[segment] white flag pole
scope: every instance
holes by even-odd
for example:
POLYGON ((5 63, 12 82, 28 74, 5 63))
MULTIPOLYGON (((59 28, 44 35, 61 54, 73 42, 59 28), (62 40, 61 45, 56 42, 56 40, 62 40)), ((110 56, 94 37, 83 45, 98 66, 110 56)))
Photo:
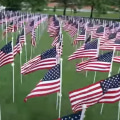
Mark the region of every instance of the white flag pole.
MULTIPOLYGON (((60 119, 61 111, 61 106, 62 92, 62 65, 63 59, 61 57, 60 62, 60 89, 59 98, 60 96, 59 103, 59 117, 60 119)), ((63 40, 62 29, 62 22, 60 22, 60 41, 63 40)))
POLYGON ((58 109, 58 105, 59 99, 58 100, 59 96, 59 93, 57 91, 57 95, 56 106, 56 111, 58 109))
POLYGON ((6 34, 6 45, 7 43, 7 14, 5 17, 6 27, 6 32, 5 30, 6 34))
MULTIPOLYGON (((59 94, 60 96, 59 92, 57 92, 57 96, 56 107, 56 111, 58 107, 59 98, 59 94)), ((60 36, 60 39, 62 39, 62 31, 61 27, 63 27, 61 25, 63 24, 59 22, 60 24, 60 34, 59 32, 60 36)), ((56 65, 57 64, 61 61, 58 60, 60 59, 58 54, 58 52, 56 58, 57 56, 56 60, 57 59, 56 65)))
MULTIPOLYGON (((110 69, 108 76, 109 78, 111 76, 112 68, 114 55, 115 53, 116 47, 114 47, 112 58, 110 69)), ((104 105, 104 103, 102 103, 100 114, 102 114, 103 109, 104 105)))
MULTIPOLYGON (((116 120, 120 120, 120 102, 119 100, 118 107, 118 119, 116 120)), ((119 69, 120 71, 120 68, 119 69)), ((119 74, 119 71, 118 72, 119 74)))
POLYGON ((59 103, 59 119, 61 115, 61 104, 62 92, 62 65, 63 59, 61 57, 60 62, 60 89, 59 98, 60 96, 59 103))
MULTIPOLYGON (((13 69, 13 104, 14 102, 14 96, 15 92, 14 87, 14 64, 15 66, 14 61, 11 65, 13 69)), ((13 51, 13 31, 12 33, 12 53, 13 51)), ((14 58, 14 55, 13 56, 14 58)))
POLYGON ((33 47, 32 49, 32 43, 31 45, 31 52, 30 59, 32 59, 32 53, 33 49, 32 51, 33 47))
MULTIPOLYGON (((79 28, 80 24, 79 26, 79 20, 78 22, 78 26, 77 37, 79 36, 80 29, 79 28)), ((77 49, 77 43, 76 45, 76 51, 77 49)))
MULTIPOLYGON (((84 45, 87 37, 87 31, 86 33, 87 29, 87 23, 85 26, 85 34, 84 45)), ((86 78, 88 74, 88 71, 86 71, 86 78)), ((82 61, 83 63, 83 59, 82 57, 82 61)), ((81 43, 80 46, 81 48, 81 43)))
POLYGON ((120 120, 120 102, 119 100, 118 107, 118 119, 116 120, 120 120))
POLYGON ((0 120, 1 120, 1 104, 0 106, 0 120))
POLYGON ((84 120, 85 116, 86 106, 86 104, 83 104, 82 109, 83 107, 82 112, 80 118, 80 120, 84 120))
POLYGON ((25 44, 24 42, 25 47, 26 59, 26 63, 27 61, 27 45, 26 38, 25 25, 24 26, 24 32, 25 44))
MULTIPOLYGON (((3 31, 3 15, 2 18, 2 28, 1 26, 2 29, 2 33, 3 31)), ((3 33, 2 35, 2 41, 3 39, 3 33)))
MULTIPOLYGON (((20 69, 21 71, 22 61, 22 48, 21 46, 20 55, 20 69)), ((22 83, 22 74, 20 72, 21 78, 21 85, 22 83)))
MULTIPOLYGON (((100 40, 100 37, 98 40, 97 48, 97 52, 96 57, 98 57, 99 53, 100 40)), ((93 83, 95 83, 96 77, 96 71, 95 71, 93 83)))

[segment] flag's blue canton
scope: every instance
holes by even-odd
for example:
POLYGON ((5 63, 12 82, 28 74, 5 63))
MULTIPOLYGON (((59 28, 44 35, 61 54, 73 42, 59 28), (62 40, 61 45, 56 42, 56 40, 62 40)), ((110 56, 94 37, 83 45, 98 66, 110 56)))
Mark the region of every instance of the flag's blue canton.
POLYGON ((115 23, 114 27, 119 27, 119 23, 115 23))
POLYGON ((88 23, 88 27, 93 27, 93 23, 88 23))
POLYGON ((117 32, 120 32, 120 30, 119 28, 117 32))
POLYGON ((85 42, 86 43, 88 43, 91 39, 91 35, 89 35, 85 42))
POLYGON ((75 113, 67 116, 62 117, 60 120, 80 120, 81 115, 81 111, 77 112, 79 113, 75 113))
POLYGON ((120 39, 116 39, 118 40, 115 40, 115 44, 120 44, 120 39))
POLYGON ((42 80, 42 81, 46 81, 55 80, 60 78, 60 64, 57 64, 57 65, 51 68, 46 74, 42 80))
POLYGON ((106 80, 100 82, 101 86, 103 90, 103 94, 106 93, 109 89, 116 88, 120 87, 120 74, 116 74, 118 75, 115 75, 106 79, 106 80))
POLYGON ((81 32, 80 35, 85 35, 85 29, 83 27, 82 30, 79 32, 81 32))
POLYGON ((97 29, 96 33, 100 33, 104 32, 104 28, 105 27, 101 26, 97 29))
POLYGON ((41 55, 41 59, 52 58, 56 57, 56 47, 53 48, 46 51, 41 55))
POLYGON ((35 20, 31 21, 30 26, 32 27, 34 25, 34 21, 35 20))
POLYGON ((9 25, 13 25, 13 21, 11 22, 10 23, 9 25))
POLYGON ((1 50, 3 53, 7 54, 11 52, 12 52, 12 48, 11 41, 9 43, 4 46, 1 50))
POLYGON ((54 22, 54 26, 59 26, 59 22, 57 20, 54 22))
POLYGON ((28 18, 27 17, 27 15, 24 15, 24 19, 28 18))
POLYGON ((112 24, 109 28, 109 30, 113 29, 113 25, 112 24))
POLYGON ((75 27, 76 28, 78 29, 78 24, 76 24, 75 27))
POLYGON ((109 27, 109 23, 107 23, 106 27, 109 27))
POLYGON ((116 33, 111 33, 108 38, 109 39, 114 39, 116 37, 116 33))
POLYGON ((98 41, 96 38, 96 40, 89 42, 85 44, 85 49, 97 49, 97 45, 98 41))
POLYGON ((21 21, 22 19, 23 18, 19 17, 18 21, 21 21))
POLYGON ((98 61, 109 62, 111 62, 113 54, 113 50, 112 52, 108 52, 103 54, 98 57, 98 61))
POLYGON ((22 29, 21 36, 24 35, 24 29, 22 29))

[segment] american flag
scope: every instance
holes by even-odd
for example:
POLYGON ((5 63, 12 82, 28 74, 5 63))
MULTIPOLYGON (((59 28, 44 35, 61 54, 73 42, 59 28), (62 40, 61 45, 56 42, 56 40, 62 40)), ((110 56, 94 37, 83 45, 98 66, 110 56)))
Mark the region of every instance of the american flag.
POLYGON ((33 20, 29 22, 28 22, 25 27, 26 34, 32 33, 31 32, 34 27, 34 20, 33 20))
POLYGON ((68 115, 57 119, 58 120, 80 120, 82 111, 79 111, 79 112, 68 115))
POLYGON ((51 45, 52 46, 54 47, 54 45, 55 47, 58 42, 60 38, 60 35, 56 35, 58 36, 55 36, 53 41, 51 45))
POLYGON ((31 34, 31 44, 34 46, 36 46, 36 32, 34 28, 33 27, 31 34))
POLYGON ((6 28, 3 33, 4 37, 6 34, 6 33, 11 32, 13 32, 14 28, 14 26, 13 21, 11 22, 10 23, 7 27, 6 25, 6 28))
POLYGON ((24 100, 26 103, 27 99, 35 97, 42 96, 58 92, 60 91, 60 64, 58 64, 56 65, 49 70, 45 75, 43 79, 41 80, 40 81, 36 86, 30 93, 31 94, 28 94, 26 98, 24 100))
POLYGON ((73 23, 69 32, 70 36, 73 38, 77 33, 78 29, 78 25, 75 23, 77 22, 73 23))
POLYGON ((114 62, 119 63, 120 63, 120 56, 115 56, 113 59, 114 62))
POLYGON ((110 35, 109 33, 108 40, 115 39, 116 38, 116 34, 118 33, 111 33, 110 35))
POLYGON ((84 61, 79 64, 77 64, 76 69, 78 71, 86 70, 91 71, 107 72, 109 72, 111 64, 112 57, 113 55, 113 50, 112 52, 108 52, 101 55, 98 56, 100 57, 95 57, 90 59, 86 61, 84 61))
POLYGON ((90 22, 87 24, 86 31, 89 32, 96 30, 96 28, 94 28, 94 26, 92 22, 90 22))
POLYGON ((19 37, 19 41, 21 44, 22 47, 25 42, 25 37, 24 28, 23 28, 19 37))
POLYGON ((120 39, 115 39, 117 40, 110 40, 106 42, 102 45, 100 46, 100 50, 113 50, 115 46, 115 50, 118 51, 120 51, 120 39))
POLYGON ((67 32, 71 29, 72 21, 70 19, 63 27, 63 29, 67 32))
POLYGON ((96 31, 92 34, 92 38, 95 39, 101 37, 103 37, 104 33, 104 28, 105 27, 101 26, 99 27, 98 27, 96 31))
POLYGON ((80 32, 79 36, 73 41, 73 45, 79 44, 77 43, 80 41, 85 41, 85 36, 86 38, 85 33, 85 29, 83 27, 82 30, 80 32))
POLYGON ((93 57, 97 55, 97 51, 98 41, 96 38, 96 40, 89 42, 85 44, 79 49, 71 55, 69 56, 68 60, 72 60, 75 59, 80 58, 93 57))
POLYGON ((57 54, 56 51, 56 47, 54 47, 50 49, 41 54, 42 55, 37 56, 37 60, 34 60, 33 58, 33 62, 29 62, 29 61, 22 66, 21 69, 21 74, 27 74, 38 70, 45 69, 49 69, 54 66, 55 66, 57 62, 56 55, 57 54))
POLYGON ((7 64, 12 63, 14 60, 12 49, 11 41, 5 45, 0 51, 0 67, 7 64))
POLYGON ((20 35, 18 35, 17 39, 16 44, 13 48, 13 53, 14 57, 17 53, 20 53, 21 47, 20 40, 19 42, 20 35))
POLYGON ((118 75, 115 75, 104 80, 102 80, 94 84, 92 84, 83 88, 80 88, 80 89, 69 92, 69 96, 72 108, 73 111, 75 112, 81 110, 82 110, 82 105, 84 105, 84 104, 88 107, 97 103, 112 103, 116 102, 120 100, 120 74, 116 74, 118 75))

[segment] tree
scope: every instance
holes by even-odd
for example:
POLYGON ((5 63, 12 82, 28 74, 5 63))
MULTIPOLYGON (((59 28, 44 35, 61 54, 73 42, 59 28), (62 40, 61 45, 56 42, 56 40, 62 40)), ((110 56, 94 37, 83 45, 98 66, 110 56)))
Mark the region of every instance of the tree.
POLYGON ((24 0, 28 3, 29 3, 32 10, 33 11, 41 11, 45 6, 46 4, 47 6, 47 0, 28 0, 30 1, 26 0, 24 0))
POLYGON ((9 8, 13 10, 19 10, 21 8, 21 4, 22 0, 17 0, 17 3, 16 0, 0 0, 1 5, 6 6, 4 7, 9 8))
POLYGON ((97 12, 98 11, 99 14, 103 12, 101 11, 105 10, 104 7, 104 5, 106 0, 79 0, 82 1, 83 6, 84 5, 88 5, 91 6, 90 18, 94 17, 93 16, 93 12, 95 8, 97 12))

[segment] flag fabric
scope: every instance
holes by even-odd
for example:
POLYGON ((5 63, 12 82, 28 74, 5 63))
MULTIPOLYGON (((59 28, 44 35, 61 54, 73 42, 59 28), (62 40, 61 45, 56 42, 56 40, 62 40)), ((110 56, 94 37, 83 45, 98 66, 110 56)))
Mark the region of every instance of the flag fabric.
POLYGON ((81 58, 91 57, 95 57, 97 55, 97 51, 98 41, 96 38, 96 40, 89 42, 85 44, 79 49, 71 55, 69 56, 68 60, 71 60, 81 58))
POLYGON ((23 28, 19 37, 19 41, 21 44, 22 47, 25 42, 25 37, 24 28, 23 28))
POLYGON ((14 60, 12 49, 11 41, 8 43, 3 47, 2 48, 0 51, 0 67, 7 64, 12 63, 14 60))
POLYGON ((31 32, 34 27, 34 20, 33 20, 29 22, 28 22, 25 27, 25 28, 26 33, 25 31, 26 34, 32 33, 31 32))
POLYGON ((104 28, 105 27, 101 26, 99 27, 98 27, 96 31, 92 34, 92 38, 95 39, 101 37, 103 37, 104 33, 104 28))
POLYGON ((116 102, 120 100, 120 74, 116 74, 118 75, 115 75, 104 80, 102 80, 100 81, 90 85, 83 88, 82 88, 69 92, 69 97, 71 104, 72 110, 75 112, 83 109, 82 108, 82 107, 85 103, 86 107, 88 107, 97 103, 112 103, 116 102))
POLYGON ((115 39, 117 40, 110 40, 106 42, 102 45, 100 46, 100 50, 113 50, 115 46, 115 50, 118 51, 120 51, 120 39, 115 39))
POLYGON ((79 44, 77 43, 80 41, 84 41, 85 39, 85 29, 83 27, 80 33, 77 38, 73 41, 73 45, 79 44))
POLYGON ((92 71, 107 72, 109 72, 111 64, 113 54, 113 50, 112 52, 108 52, 98 56, 99 57, 94 57, 88 60, 82 62, 76 65, 76 71, 80 71, 79 72, 83 70, 92 71))
POLYGON ((13 21, 11 22, 10 23, 7 27, 6 25, 6 28, 3 33, 3 37, 4 36, 9 32, 14 32, 14 26, 13 21))
POLYGON ((21 48, 20 39, 19 41, 20 35, 18 35, 17 39, 16 44, 13 48, 13 53, 14 57, 17 53, 20 53, 21 48))
POLYGON ((60 38, 60 35, 56 35, 58 36, 55 36, 53 41, 51 45, 52 46, 54 47, 54 45, 55 47, 58 42, 60 38))
POLYGON ((57 119, 58 120, 80 120, 82 111, 79 111, 79 112, 68 115, 57 119))
POLYGON ((120 63, 120 56, 115 56, 113 59, 114 62, 119 63, 120 63))
POLYGON ((116 38, 116 34, 118 33, 112 33, 108 36, 108 40, 115 39, 116 38))
POLYGON ((36 57, 34 58, 36 59, 31 60, 24 64, 21 68, 21 74, 25 74, 24 75, 38 70, 45 69, 49 69, 54 66, 56 65, 57 61, 56 57, 57 53, 56 51, 56 47, 54 47, 44 52, 40 55, 36 57))
POLYGON ((31 34, 31 42, 32 46, 36 46, 36 32, 34 28, 33 27, 31 34))
POLYGON ((45 75, 43 79, 41 80, 40 81, 36 86, 30 93, 31 94, 28 94, 26 98, 24 100, 26 103, 27 99, 35 97, 42 96, 58 92, 60 91, 60 64, 58 64, 56 65, 49 70, 45 75))

